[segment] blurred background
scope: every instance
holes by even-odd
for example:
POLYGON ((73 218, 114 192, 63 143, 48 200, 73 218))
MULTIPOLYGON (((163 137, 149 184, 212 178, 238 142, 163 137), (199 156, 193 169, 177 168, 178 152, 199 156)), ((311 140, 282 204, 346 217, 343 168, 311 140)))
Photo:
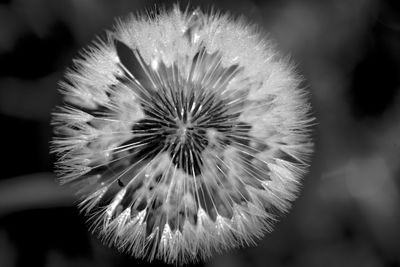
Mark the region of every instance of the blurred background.
MULTIPOLYGON (((361 0, 347 0, 228 1, 192 1, 191 6, 214 7, 239 15, 243 15, 262 26, 283 53, 289 54, 306 80, 318 125, 314 130, 315 150, 309 174, 304 179, 301 193, 290 212, 277 224, 274 231, 258 242, 258 246, 234 250, 214 257, 209 261, 195 266, 377 266, 400 266, 400 30, 400 11, 395 1, 361 0)), ((73 194, 67 187, 59 187, 52 172, 53 157, 48 154, 52 131, 49 123, 51 110, 61 100, 56 90, 58 81, 81 47, 87 45, 96 35, 104 33, 103 29, 111 27, 115 17, 163 4, 171 6, 173 1, 125 0, 11 0, 0 2, 0 167, 0 267, 23 266, 151 266, 147 263, 130 258, 104 246, 88 232, 85 220, 77 211, 73 194)), ((163 265, 160 261, 151 265, 163 265)), ((182 1, 184 8, 188 1, 182 1)))

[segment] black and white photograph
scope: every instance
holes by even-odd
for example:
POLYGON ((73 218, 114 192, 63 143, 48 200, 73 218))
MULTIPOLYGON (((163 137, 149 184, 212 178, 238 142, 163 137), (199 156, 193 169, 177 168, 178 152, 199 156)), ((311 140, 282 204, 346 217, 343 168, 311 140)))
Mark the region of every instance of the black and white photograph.
POLYGON ((0 267, 123 267, 128 266, 263 267, 400 267, 400 4, 393 0, 172 0, 3 0, 0 6, 0 267))

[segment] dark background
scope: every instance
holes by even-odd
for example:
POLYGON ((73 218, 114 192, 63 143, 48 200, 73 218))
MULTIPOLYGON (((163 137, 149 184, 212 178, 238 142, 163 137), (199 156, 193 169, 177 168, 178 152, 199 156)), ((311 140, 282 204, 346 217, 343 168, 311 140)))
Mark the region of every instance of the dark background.
MULTIPOLYGON (((277 43, 279 48, 297 62, 299 71, 306 79, 318 124, 314 130, 315 150, 309 174, 304 178, 301 194, 290 212, 275 226, 275 231, 258 242, 258 246, 234 250, 214 257, 208 262, 197 266, 376 266, 400 266, 400 79, 400 13, 395 1, 355 0, 227 1, 202 1, 203 8, 211 3, 222 10, 244 15, 262 26, 277 43)), ((105 247, 87 231, 85 220, 74 207, 74 197, 67 187, 58 186, 51 172, 54 158, 48 154, 51 131, 49 124, 51 110, 61 100, 56 90, 58 81, 76 53, 104 29, 112 26, 114 17, 154 7, 155 1, 107 0, 13 0, 0 3, 0 178, 0 266, 140 266, 146 264, 105 247)), ((200 2, 193 0, 191 6, 196 7, 200 2)), ((169 6, 173 2, 161 2, 169 6)))

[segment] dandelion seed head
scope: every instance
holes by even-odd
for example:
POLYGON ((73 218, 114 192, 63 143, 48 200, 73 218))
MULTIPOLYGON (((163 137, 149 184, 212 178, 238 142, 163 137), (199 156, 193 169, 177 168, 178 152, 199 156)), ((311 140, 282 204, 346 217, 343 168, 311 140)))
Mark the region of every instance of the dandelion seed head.
POLYGON ((276 52, 274 47, 256 27, 243 20, 216 12, 204 13, 199 9, 182 11, 176 6, 170 11, 132 16, 125 20, 120 20, 106 38, 97 40, 76 59, 60 84, 60 90, 64 97, 64 104, 53 114, 54 136, 52 151, 59 157, 56 166, 61 183, 73 183, 81 199, 80 208, 89 216, 92 228, 105 242, 136 257, 152 260, 156 258, 171 263, 183 263, 211 256, 213 252, 253 243, 271 229, 280 211, 285 213, 296 196, 301 178, 306 170, 308 157, 312 151, 309 126, 313 119, 309 115, 310 109, 304 90, 300 88, 301 80, 290 63, 276 52))

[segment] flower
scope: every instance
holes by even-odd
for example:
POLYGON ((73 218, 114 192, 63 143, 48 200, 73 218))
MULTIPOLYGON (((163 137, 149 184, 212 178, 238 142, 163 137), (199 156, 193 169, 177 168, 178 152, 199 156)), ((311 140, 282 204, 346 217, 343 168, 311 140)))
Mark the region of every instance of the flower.
POLYGON ((301 177, 307 169, 307 159, 312 151, 310 136, 310 109, 305 92, 300 86, 301 80, 288 60, 278 54, 272 45, 254 25, 218 12, 204 13, 198 9, 193 11, 181 11, 176 5, 172 10, 133 16, 124 21, 119 21, 113 31, 108 32, 106 40, 99 39, 81 54, 60 84, 60 90, 64 97, 64 104, 53 114, 54 138, 51 151, 59 156, 56 165, 60 182, 74 184, 81 199, 80 208, 91 218, 92 228, 104 241, 134 256, 151 260, 155 258, 178 264, 208 257, 215 251, 252 243, 269 231, 280 213, 285 212, 296 197, 301 177))

